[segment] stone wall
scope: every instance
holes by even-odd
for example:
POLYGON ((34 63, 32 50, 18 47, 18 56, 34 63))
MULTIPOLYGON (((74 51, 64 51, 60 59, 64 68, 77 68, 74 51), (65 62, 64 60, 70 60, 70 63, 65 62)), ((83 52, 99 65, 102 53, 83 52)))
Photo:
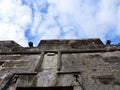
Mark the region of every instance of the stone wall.
POLYGON ((45 40, 38 45, 38 47, 23 47, 19 45, 14 43, 13 46, 15 46, 13 50, 10 46, 8 51, 4 51, 4 49, 8 45, 3 45, 0 43, 2 46, 0 54, 0 90, 34 90, 32 89, 39 90, 91 90, 120 90, 120 46, 118 45, 105 45, 98 39, 88 39, 84 40, 63 40, 61 41, 57 40, 49 41, 45 40))

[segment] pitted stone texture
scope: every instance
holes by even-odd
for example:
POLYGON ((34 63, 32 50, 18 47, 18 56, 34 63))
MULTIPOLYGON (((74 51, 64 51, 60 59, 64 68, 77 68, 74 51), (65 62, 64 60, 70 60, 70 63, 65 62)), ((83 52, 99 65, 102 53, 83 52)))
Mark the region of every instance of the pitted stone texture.
POLYGON ((83 89, 79 86, 74 86, 74 90, 81 90, 83 89))
POLYGON ((23 47, 16 43, 17 42, 11 41, 0 41, 0 53, 5 52, 10 52, 19 50, 23 48, 23 47))
POLYGON ((45 72, 40 72, 37 76, 37 87, 50 87, 55 86, 56 81, 57 83, 56 79, 57 81, 57 76, 55 72, 48 70, 43 71, 45 72))
POLYGON ((14 73, 29 72, 34 72, 34 68, 35 69, 38 62, 40 58, 40 54, 38 55, 18 55, 20 54, 16 55, 18 54, 14 54, 12 55, 1 55, 1 57, 0 61, 4 62, 5 63, 1 64, 0 69, 1 70, 0 73, 14 73))
POLYGON ((72 39, 74 40, 44 40, 40 41, 39 45, 37 46, 42 50, 56 50, 71 49, 76 49, 85 48, 83 49, 88 48, 96 48, 97 44, 99 47, 99 45, 103 46, 103 44, 101 40, 99 39, 86 39, 78 40, 80 39, 76 40, 72 39))
POLYGON ((54 53, 46 53, 44 56, 42 66, 41 68, 44 70, 47 69, 52 69, 57 70, 57 66, 58 54, 54 53))
POLYGON ((120 90, 120 45, 103 45, 99 39, 90 39, 86 40, 46 40, 41 41, 38 47, 28 48, 19 47, 19 45, 18 45, 14 47, 10 47, 11 43, 5 42, 7 43, 4 42, 1 48, 0 49, 0 79, 0 85, 4 86, 7 85, 7 87, 14 87, 11 89, 13 89, 18 86, 23 87, 60 87, 73 86, 75 90, 120 90), (12 75, 18 75, 19 77, 16 82, 12 82, 16 80, 16 78, 12 79, 10 83, 6 82, 9 81, 11 76, 7 75, 9 73, 12 75), (36 68, 38 69, 40 70, 36 70, 36 68))
POLYGON ((25 74, 27 75, 19 75, 19 80, 18 78, 16 86, 19 87, 36 87, 36 75, 31 75, 27 74, 29 75, 25 74))

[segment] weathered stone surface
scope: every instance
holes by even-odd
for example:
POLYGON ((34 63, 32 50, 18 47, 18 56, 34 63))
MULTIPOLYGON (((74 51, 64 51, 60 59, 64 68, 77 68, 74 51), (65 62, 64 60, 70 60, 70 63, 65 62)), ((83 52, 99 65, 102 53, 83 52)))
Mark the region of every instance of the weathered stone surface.
POLYGON ((31 75, 27 74, 25 75, 19 75, 19 78, 16 85, 18 87, 36 87, 36 82, 37 78, 36 80, 36 75, 31 75))
POLYGON ((0 41, 0 50, 1 54, 2 52, 6 52, 10 51, 8 52, 16 51, 17 51, 17 50, 22 48, 22 46, 21 46, 15 42, 13 41, 0 41))
POLYGON ((70 48, 73 49, 84 48, 88 48, 92 47, 95 48, 95 46, 100 45, 102 46, 103 44, 100 39, 85 39, 81 40, 43 40, 39 43, 38 47, 43 50, 50 50, 54 49, 55 50, 70 49, 70 48))
POLYGON ((27 72, 34 72, 35 67, 37 64, 40 58, 40 54, 38 55, 20 55, 14 54, 16 55, 12 54, 14 55, 1 55, 1 57, 0 61, 5 62, 2 64, 1 65, 0 71, 1 69, 0 73, 12 73, 27 72))
POLYGON ((46 53, 44 56, 43 62, 41 67, 43 70, 48 69, 57 69, 57 60, 56 60, 58 57, 59 56, 55 53, 46 53))
POLYGON ((0 44, 0 90, 20 90, 21 88, 24 90, 28 90, 28 89, 32 90, 33 88, 37 90, 39 89, 42 90, 54 90, 56 89, 51 87, 57 87, 58 90, 60 90, 61 86, 63 90, 68 87, 71 90, 120 90, 120 45, 105 45, 99 40, 101 39, 86 39, 84 40, 43 40, 39 43, 38 47, 22 47, 14 42, 12 41, 1 41, 0 44))
POLYGON ((54 86, 57 81, 55 80, 57 80, 57 76, 55 72, 51 70, 45 70, 45 71, 38 73, 37 78, 37 86, 40 87, 50 87, 54 86))

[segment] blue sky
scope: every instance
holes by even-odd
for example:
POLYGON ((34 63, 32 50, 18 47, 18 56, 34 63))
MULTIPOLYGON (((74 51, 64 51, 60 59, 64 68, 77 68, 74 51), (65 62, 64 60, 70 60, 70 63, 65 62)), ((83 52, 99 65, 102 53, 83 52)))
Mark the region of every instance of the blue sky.
POLYGON ((36 45, 37 45, 41 39, 74 39, 93 38, 99 38, 104 42, 108 39, 109 39, 114 43, 116 44, 120 42, 120 0, 0 0, 0 40, 13 40, 23 46, 27 46, 28 41, 33 41, 35 46, 36 45))

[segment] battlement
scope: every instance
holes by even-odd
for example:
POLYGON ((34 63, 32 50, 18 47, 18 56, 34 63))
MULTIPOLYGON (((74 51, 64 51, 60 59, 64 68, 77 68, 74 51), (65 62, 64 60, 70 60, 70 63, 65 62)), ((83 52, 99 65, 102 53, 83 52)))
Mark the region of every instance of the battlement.
POLYGON ((42 49, 48 50, 53 49, 53 50, 56 49, 77 49, 84 48, 85 50, 85 47, 96 46, 100 45, 103 46, 103 44, 101 40, 99 39, 68 39, 70 40, 67 39, 65 40, 41 40, 39 44, 38 45, 39 48, 42 49))
POLYGON ((22 46, 11 40, 12 41, 8 40, 10 41, 0 41, 0 53, 5 52, 9 52, 16 51, 21 48, 22 48, 22 46))
POLYGON ((41 40, 38 45, 37 47, 23 47, 15 42, 13 41, 0 41, 0 53, 34 53, 32 52, 36 53, 40 53, 42 51, 62 51, 60 50, 67 51, 75 51, 79 50, 77 51, 83 50, 87 52, 89 51, 89 50, 94 52, 95 51, 112 51, 110 50, 116 51, 120 50, 120 46, 119 44, 117 45, 108 44, 110 45, 104 45, 102 41, 98 38, 95 39, 67 39, 63 40, 65 39, 47 40, 41 40))
POLYGON ((8 48, 12 48, 15 47, 13 48, 18 47, 22 47, 22 46, 11 40, 7 40, 9 41, 0 41, 0 47, 6 48, 4 47, 8 48))

